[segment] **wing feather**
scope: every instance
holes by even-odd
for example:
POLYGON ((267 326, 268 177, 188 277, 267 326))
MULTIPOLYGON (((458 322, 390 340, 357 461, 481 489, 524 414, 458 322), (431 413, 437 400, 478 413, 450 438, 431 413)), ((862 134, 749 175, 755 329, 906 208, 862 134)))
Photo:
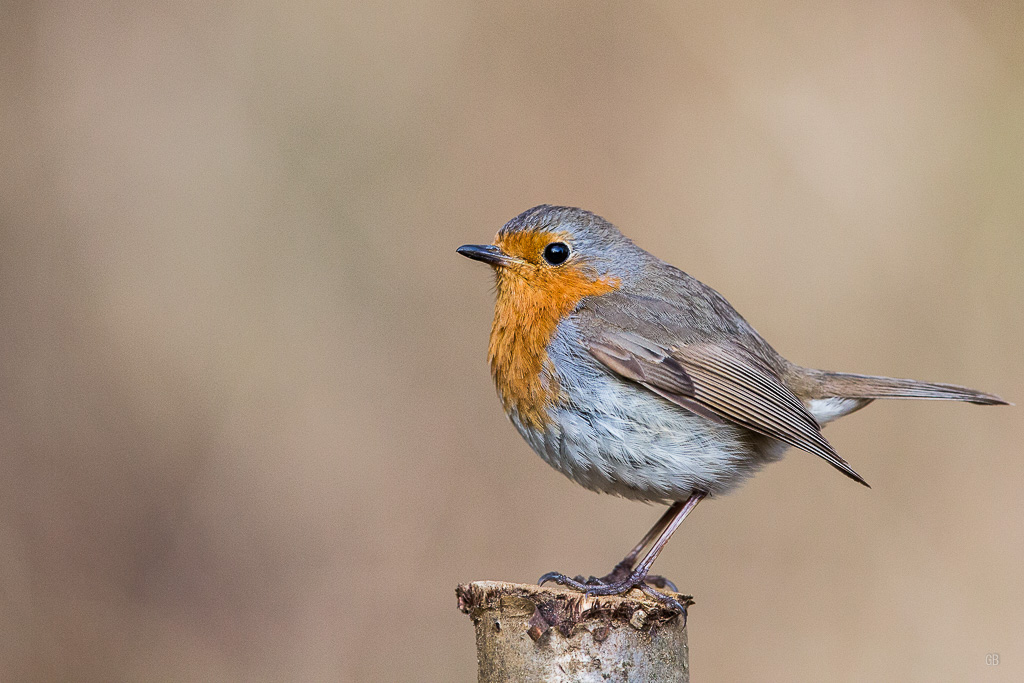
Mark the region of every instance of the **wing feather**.
POLYGON ((863 484, 868 485, 832 447, 820 432, 820 426, 804 405, 768 367, 728 344, 691 343, 668 348, 632 332, 603 329, 596 339, 588 341, 590 353, 610 370, 699 415, 733 423, 819 456, 851 478, 863 484))

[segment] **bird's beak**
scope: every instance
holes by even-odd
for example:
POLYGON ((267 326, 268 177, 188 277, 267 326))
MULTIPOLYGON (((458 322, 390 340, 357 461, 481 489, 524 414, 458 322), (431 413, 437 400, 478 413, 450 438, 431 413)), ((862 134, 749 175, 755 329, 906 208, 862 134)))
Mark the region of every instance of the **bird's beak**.
POLYGON ((486 263, 493 266, 502 267, 509 265, 515 260, 503 252, 499 247, 492 245, 463 245, 457 249, 457 253, 472 259, 486 263))

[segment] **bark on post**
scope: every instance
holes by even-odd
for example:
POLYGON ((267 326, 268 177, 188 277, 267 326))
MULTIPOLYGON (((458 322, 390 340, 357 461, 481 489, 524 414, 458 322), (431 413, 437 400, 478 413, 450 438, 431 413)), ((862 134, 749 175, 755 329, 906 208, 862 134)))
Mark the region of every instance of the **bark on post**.
MULTIPOLYGON (((459 609, 471 617, 475 626, 479 682, 484 683, 502 683, 526 681, 562 682, 655 681, 670 683, 689 683, 687 635, 685 621, 636 589, 625 596, 589 597, 563 588, 493 582, 475 582, 457 587, 459 609)), ((670 594, 684 605, 693 604, 690 596, 670 594)))

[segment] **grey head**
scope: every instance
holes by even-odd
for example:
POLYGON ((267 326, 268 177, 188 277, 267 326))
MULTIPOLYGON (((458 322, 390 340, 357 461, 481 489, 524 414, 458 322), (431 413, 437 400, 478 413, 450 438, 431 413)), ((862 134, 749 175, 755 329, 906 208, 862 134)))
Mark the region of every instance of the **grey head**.
POLYGON ((638 247, 611 223, 598 215, 583 209, 563 206, 539 205, 523 212, 506 223, 498 232, 492 245, 466 245, 458 249, 460 254, 491 264, 500 270, 510 270, 528 274, 555 267, 583 268, 599 277, 612 276, 624 285, 632 281, 657 259, 638 247))

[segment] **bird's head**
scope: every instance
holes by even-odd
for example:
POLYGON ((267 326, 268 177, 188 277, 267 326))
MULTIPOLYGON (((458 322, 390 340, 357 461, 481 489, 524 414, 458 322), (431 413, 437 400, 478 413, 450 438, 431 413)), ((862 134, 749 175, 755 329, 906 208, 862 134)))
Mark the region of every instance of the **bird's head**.
POLYGON ((462 255, 491 265, 495 271, 499 295, 527 287, 559 304, 571 302, 573 306, 583 297, 606 292, 618 288, 631 271, 631 260, 638 249, 609 222, 583 209, 542 205, 528 210, 508 222, 497 234, 492 245, 465 245, 456 250, 462 255))

